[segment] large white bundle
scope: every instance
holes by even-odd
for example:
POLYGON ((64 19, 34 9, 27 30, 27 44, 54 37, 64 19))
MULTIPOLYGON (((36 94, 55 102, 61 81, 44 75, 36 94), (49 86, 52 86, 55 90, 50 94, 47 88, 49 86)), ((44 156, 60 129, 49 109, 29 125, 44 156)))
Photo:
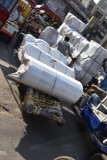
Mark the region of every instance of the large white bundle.
POLYGON ((84 86, 88 84, 87 83, 92 79, 92 77, 89 73, 85 72, 84 76, 81 78, 81 82, 84 86))
POLYGON ((59 35, 57 41, 58 44, 60 40, 64 39, 65 38, 61 35, 59 35))
POLYGON ((36 46, 41 50, 43 50, 43 51, 48 53, 50 49, 50 45, 45 41, 41 39, 38 39, 33 36, 30 34, 26 34, 24 37, 22 44, 22 46, 28 43, 31 43, 36 46))
POLYGON ((78 41, 80 42, 75 45, 75 50, 77 50, 79 52, 83 52, 84 50, 84 52, 88 49, 89 45, 89 41, 86 39, 82 37, 80 41, 78 41), (85 47, 85 51, 84 49, 85 47))
POLYGON ((75 71, 76 79, 80 81, 83 85, 84 87, 92 78, 92 77, 89 73, 85 71, 79 66, 75 63, 74 65, 75 71))
POLYGON ((72 16, 75 16, 73 14, 69 12, 66 16, 63 22, 66 24, 68 23, 68 19, 72 16))
POLYGON ((70 41, 69 42, 71 45, 72 46, 76 49, 76 47, 81 41, 86 40, 81 34, 75 31, 72 31, 72 30, 65 35, 69 37, 70 37, 70 41))
POLYGON ((106 58, 107 58, 107 50, 105 49, 99 44, 92 40, 89 44, 89 48, 88 49, 85 53, 86 54, 101 65, 102 65, 102 61, 106 58))
MULTIPOLYGON (((36 38, 29 34, 27 34, 24 38, 22 44, 23 44, 22 47, 26 45, 26 44, 31 44, 37 48, 41 51, 45 52, 53 56, 54 58, 59 60, 65 64, 67 64, 67 62, 66 58, 61 52, 54 48, 50 47, 50 45, 45 41, 41 39, 36 39, 36 38)), ((33 51, 34 53, 37 52, 33 50, 36 50, 30 45, 29 45, 29 49, 28 49, 31 54, 33 54, 33 51)))
POLYGON ((56 59, 60 60, 61 62, 67 65, 67 60, 65 56, 58 50, 55 48, 51 48, 49 52, 50 55, 56 59))
MULTIPOLYGON (((107 58, 107 50, 102 47, 102 46, 97 43, 93 41, 92 40, 89 44, 89 45, 86 51, 83 51, 79 58, 80 65, 86 70, 91 66, 92 66, 93 63, 97 63, 101 68, 102 63, 105 58, 107 58), (89 67, 88 65, 89 62, 89 67)), ((95 72, 97 71, 96 68, 94 68, 92 69, 96 71, 95 72)), ((98 68, 99 70, 100 68, 98 66, 97 66, 98 68)), ((93 67, 96 66, 96 65, 93 65, 93 67)))
POLYGON ((36 47, 37 47, 41 50, 47 53, 50 51, 50 45, 45 41, 41 39, 36 39, 36 45, 35 43, 36 47))
POLYGON ((66 32, 66 36, 70 37, 70 41, 69 41, 72 46, 76 46, 74 45, 80 40, 82 36, 81 35, 80 36, 78 32, 74 31, 71 29, 67 34, 66 32), (77 37, 77 38, 76 39, 76 37, 77 37))
POLYGON ((75 63, 78 64, 81 69, 79 72, 81 73, 78 73, 78 67, 75 67, 75 69, 76 79, 77 79, 82 82, 82 85, 84 82, 84 85, 88 83, 90 79, 96 75, 101 69, 103 60, 106 58, 107 58, 107 52, 102 46, 97 43, 93 41, 92 40, 89 44, 88 48, 80 54, 80 55, 77 62, 75 63))
POLYGON ((10 75, 9 76, 22 83, 32 87, 55 97, 67 102, 72 103, 72 104, 77 102, 80 97, 82 96, 83 92, 83 88, 80 82, 61 73, 62 72, 57 71, 54 69, 38 61, 33 59, 34 60, 31 60, 27 66, 21 65, 17 72, 10 75))
POLYGON ((77 42, 74 48, 75 48, 75 49, 72 54, 74 56, 72 57, 76 57, 79 56, 82 52, 86 53, 84 52, 88 49, 89 45, 89 41, 88 41, 85 39, 82 40, 82 38, 79 42, 78 40, 78 44, 77 42))
POLYGON ((90 81, 92 77, 96 77, 95 76, 101 69, 101 65, 100 65, 90 58, 88 57, 83 59, 82 57, 81 61, 79 58, 78 60, 75 64, 77 65, 76 68, 74 64, 75 71, 75 75, 76 79, 80 81, 83 85, 85 85, 90 81))
POLYGON ((67 25, 69 27, 74 30, 78 32, 81 32, 84 28, 85 27, 85 23, 84 23, 79 19, 77 17, 70 13, 69 12, 65 18, 65 19, 63 23, 59 28, 58 30, 59 32, 62 31, 63 27, 67 25))
POLYGON ((38 45, 35 45, 31 43, 27 43, 27 44, 21 47, 22 50, 26 52, 26 54, 27 54, 32 57, 38 59, 38 55, 39 57, 41 53, 47 54, 51 55, 54 59, 60 60, 62 63, 67 64, 67 60, 65 56, 58 50, 55 48, 51 48, 50 46, 50 50, 47 52, 46 52, 40 48, 39 49, 38 45))
POLYGON ((80 32, 84 29, 85 25, 85 23, 84 23, 79 19, 75 16, 71 16, 68 20, 67 23, 68 26, 78 32, 80 32))
MULTIPOLYGON (((21 55, 22 57, 22 54, 25 54, 32 57, 36 59, 39 59, 40 56, 42 51, 38 48, 32 43, 27 43, 21 47, 19 51, 22 51, 18 53, 18 57, 19 56, 21 55)), ((25 56, 26 55, 24 55, 24 56, 25 56)), ((20 60, 20 59, 19 58, 19 60, 20 60)))
MULTIPOLYGON (((64 36, 68 36, 70 38, 69 42, 72 48, 73 46, 76 50, 76 45, 78 45, 82 40, 83 42, 83 40, 88 42, 85 37, 84 37, 79 33, 78 32, 73 30, 66 25, 65 25, 61 31, 60 34, 64 36)), ((63 38, 62 36, 60 39, 63 38)))
POLYGON ((63 73, 73 78, 75 78, 75 74, 74 69, 69 67, 63 63, 61 61, 65 62, 63 61, 65 60, 60 59, 62 56, 59 55, 60 58, 59 58, 60 60, 60 61, 58 60, 54 58, 50 55, 45 52, 42 51, 37 48, 37 47, 30 43, 28 43, 22 47, 18 54, 19 59, 23 64, 23 60, 27 58, 28 59, 32 59, 29 57, 31 57, 38 60, 43 63, 53 68, 54 68, 62 73, 63 73))
POLYGON ((32 42, 31 43, 35 42, 36 38, 30 34, 25 34, 24 39, 23 37, 22 45, 23 45, 28 42, 32 42))
POLYGON ((84 28, 86 24, 79 19, 77 17, 70 13, 67 13, 71 15, 71 17, 69 17, 67 23, 69 27, 72 25, 74 25, 77 29, 76 30, 76 31, 81 32, 84 28), (77 26, 78 26, 79 27, 77 27, 77 26))
POLYGON ((69 26, 64 23, 62 23, 62 24, 58 29, 59 34, 63 36, 64 36, 71 31, 73 32, 74 30, 69 27, 69 26))
POLYGON ((96 73, 99 73, 97 72, 101 69, 101 65, 100 65, 95 61, 88 57, 87 58, 83 59, 85 58, 79 59, 80 67, 85 71, 89 73, 90 75, 95 76, 96 73))

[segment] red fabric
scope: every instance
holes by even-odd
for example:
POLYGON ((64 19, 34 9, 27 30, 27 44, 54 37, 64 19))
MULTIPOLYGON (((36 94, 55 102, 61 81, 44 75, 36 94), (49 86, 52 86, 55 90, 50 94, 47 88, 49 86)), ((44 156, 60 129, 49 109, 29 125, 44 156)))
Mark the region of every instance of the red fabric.
POLYGON ((4 15, 4 14, 0 12, 0 21, 6 21, 8 19, 7 15, 4 15))
POLYGON ((43 8, 41 9, 44 9, 48 15, 52 17, 55 21, 60 21, 61 19, 61 17, 54 12, 48 7, 45 5, 41 7, 43 8))
POLYGON ((28 0, 28 1, 33 9, 34 7, 35 9, 36 3, 34 0, 28 0))
POLYGON ((1 5, 0 6, 0 21, 6 21, 8 18, 9 14, 7 10, 1 5))

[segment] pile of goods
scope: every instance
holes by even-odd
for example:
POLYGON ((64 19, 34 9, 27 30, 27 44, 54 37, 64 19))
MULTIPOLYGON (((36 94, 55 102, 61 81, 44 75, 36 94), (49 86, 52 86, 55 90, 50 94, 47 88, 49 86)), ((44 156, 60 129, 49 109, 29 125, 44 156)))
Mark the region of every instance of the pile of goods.
POLYGON ((47 117, 51 119, 59 125, 60 125, 64 124, 65 120, 64 121, 61 109, 60 102, 55 98, 46 94, 43 94, 45 93, 32 89, 34 88, 28 87, 27 88, 27 89, 23 103, 21 109, 22 107, 22 111, 23 110, 29 114, 39 115, 47 117))
POLYGON ((102 67, 102 63, 105 58, 107 58, 107 50, 105 49, 99 44, 94 41, 93 40, 89 41, 82 35, 81 36, 81 31, 84 29, 85 25, 85 24, 73 15, 70 13, 68 13, 64 21, 58 30, 61 36, 60 35, 60 39, 63 39, 64 36, 68 36, 70 39, 70 41, 69 42, 73 51, 71 54, 72 54, 72 57, 77 59, 74 65, 75 74, 75 78, 79 81, 85 86, 92 78, 93 77, 97 76, 98 72, 100 72, 102 67))
POLYGON ((67 102, 71 104, 73 104, 77 102, 82 95, 83 93, 83 87, 81 83, 79 81, 75 80, 75 75, 74 68, 71 68, 67 66, 67 61, 65 56, 60 52, 57 49, 50 47, 48 43, 40 39, 36 39, 36 38, 28 34, 24 37, 21 47, 19 48, 18 55, 19 59, 21 62, 21 64, 17 71, 17 72, 10 74, 9 76, 17 81, 30 87, 31 88, 27 90, 25 97, 24 104, 24 110, 38 115, 39 114, 48 117, 45 113, 47 113, 47 109, 48 111, 49 117, 54 119, 55 119, 56 115, 58 118, 63 116, 62 115, 59 100, 67 102), (27 102, 29 102, 26 97, 29 97, 29 96, 34 97, 29 100, 33 104, 29 106, 27 102), (50 115, 51 110, 52 111, 51 116, 52 114, 52 118, 50 115), (39 99, 35 101, 36 97, 37 99, 39 99), (37 97, 37 95, 39 95, 38 98, 37 97), (45 103, 44 101, 45 98, 45 103), (53 117, 54 114, 54 118, 53 117))

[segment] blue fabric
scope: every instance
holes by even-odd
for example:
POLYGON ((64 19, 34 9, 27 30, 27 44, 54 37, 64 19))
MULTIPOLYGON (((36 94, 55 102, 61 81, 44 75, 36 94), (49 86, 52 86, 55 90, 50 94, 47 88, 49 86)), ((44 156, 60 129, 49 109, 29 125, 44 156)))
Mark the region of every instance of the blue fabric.
POLYGON ((96 93, 93 93, 88 99, 88 103, 91 103, 95 106, 97 106, 100 102, 101 101, 99 97, 96 93))
POLYGON ((10 13, 10 11, 15 4, 16 2, 16 0, 0 0, 0 4, 2 4, 10 13))
POLYGON ((107 70, 104 71, 106 75, 103 81, 101 82, 100 87, 102 89, 107 92, 107 70))
POLYGON ((85 118, 85 122, 86 122, 88 127, 91 131, 95 131, 96 130, 100 127, 102 126, 102 124, 100 120, 98 118, 94 113, 91 108, 91 106, 88 102, 84 107, 82 111, 81 110, 81 114, 83 118, 84 120, 85 118))

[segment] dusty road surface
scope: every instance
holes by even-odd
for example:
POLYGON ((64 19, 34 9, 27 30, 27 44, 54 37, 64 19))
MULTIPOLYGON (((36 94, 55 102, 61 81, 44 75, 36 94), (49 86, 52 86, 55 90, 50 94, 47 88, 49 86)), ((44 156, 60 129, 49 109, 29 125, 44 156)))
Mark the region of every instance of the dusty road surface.
POLYGON ((65 125, 61 127, 57 126, 51 121, 46 118, 27 115, 23 115, 20 109, 20 95, 18 90, 17 85, 14 81, 8 79, 7 75, 12 72, 16 71, 16 64, 15 59, 13 53, 13 45, 14 41, 7 44, 2 40, 0 40, 0 160, 53 160, 55 157, 63 155, 71 156, 77 160, 88 160, 95 151, 94 146, 87 133, 87 131, 82 128, 75 115, 72 110, 70 114, 63 109, 63 114, 66 121, 65 125))

